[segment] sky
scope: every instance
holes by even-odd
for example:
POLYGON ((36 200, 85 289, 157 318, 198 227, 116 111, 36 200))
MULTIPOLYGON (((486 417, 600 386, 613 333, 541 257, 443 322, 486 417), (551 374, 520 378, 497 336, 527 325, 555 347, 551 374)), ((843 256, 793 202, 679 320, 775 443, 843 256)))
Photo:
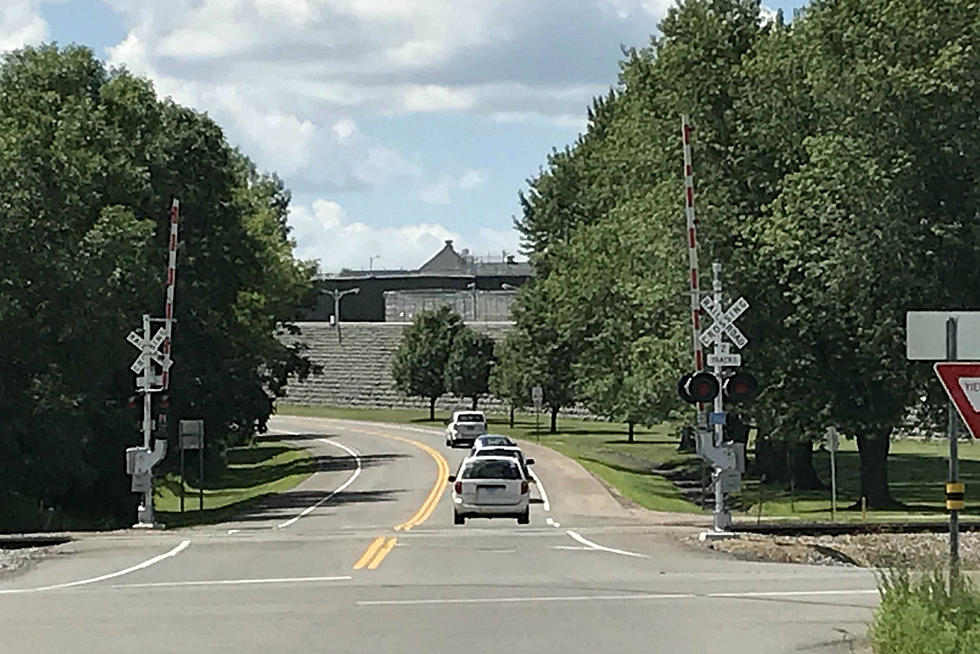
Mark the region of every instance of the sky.
MULTIPOLYGON (((622 46, 645 46, 673 0, 0 0, 0 51, 51 41, 87 45, 110 67, 123 67, 152 80, 160 96, 208 113, 224 130, 227 138, 263 170, 279 174, 293 194, 289 219, 298 257, 318 260, 321 270, 417 268, 449 240, 479 256, 498 258, 519 252, 519 237, 511 225, 519 210, 518 193, 543 165, 550 150, 570 144, 585 126, 587 106, 615 83, 622 46)), ((783 9, 788 20, 804 0, 769 0, 766 7, 783 9)))

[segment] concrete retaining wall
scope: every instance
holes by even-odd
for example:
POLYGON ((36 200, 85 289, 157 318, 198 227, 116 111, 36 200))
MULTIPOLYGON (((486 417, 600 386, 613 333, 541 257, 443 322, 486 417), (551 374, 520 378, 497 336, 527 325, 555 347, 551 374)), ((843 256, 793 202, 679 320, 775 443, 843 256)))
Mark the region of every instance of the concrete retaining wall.
MULTIPOLYGON (((346 323, 341 324, 342 342, 338 343, 336 329, 323 322, 306 322, 297 324, 301 331, 299 338, 309 346, 308 354, 313 361, 324 368, 321 374, 312 376, 303 382, 294 381, 289 384, 284 402, 295 404, 344 407, 429 408, 425 399, 405 397, 397 391, 391 373, 392 364, 404 330, 409 323, 376 322, 346 323)), ((489 335, 497 342, 502 341, 512 323, 467 323, 470 327, 489 335)), ((437 408, 447 410, 457 406, 469 407, 469 400, 446 395, 437 400, 437 408)), ((491 397, 481 399, 480 408, 502 412, 509 409, 504 403, 491 397)))

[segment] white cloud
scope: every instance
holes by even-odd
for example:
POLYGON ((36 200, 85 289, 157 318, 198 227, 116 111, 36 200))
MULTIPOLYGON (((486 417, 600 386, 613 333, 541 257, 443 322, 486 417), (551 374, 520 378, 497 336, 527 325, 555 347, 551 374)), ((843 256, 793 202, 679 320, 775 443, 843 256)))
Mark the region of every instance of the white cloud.
POLYGON ((380 254, 383 268, 416 269, 435 253, 447 239, 459 240, 460 235, 438 224, 424 223, 397 226, 371 227, 362 222, 349 221, 343 208, 336 202, 320 199, 313 202, 312 206, 294 205, 290 211, 289 222, 298 245, 296 254, 301 258, 319 260, 323 272, 335 272, 343 268, 368 268, 371 257, 380 254))
POLYGON ((48 27, 40 12, 40 0, 3 0, 0 4, 0 52, 17 49, 27 45, 35 45, 45 40, 48 36, 48 27))
POLYGON ((460 177, 458 184, 461 189, 468 190, 476 188, 483 185, 486 180, 486 174, 480 170, 466 170, 460 177))
POLYGON ((416 164, 407 160, 397 151, 381 147, 374 147, 367 152, 366 157, 354 165, 354 173, 357 180, 365 184, 377 187, 392 178, 400 176, 417 177, 421 175, 421 168, 416 164))
POLYGON ((455 188, 463 190, 472 190, 484 185, 486 178, 485 171, 471 169, 464 171, 457 179, 447 175, 442 177, 435 182, 419 190, 418 195, 422 201, 429 204, 448 205, 451 201, 451 191, 455 188))
POLYGON ((351 118, 343 118, 333 123, 331 128, 339 141, 342 142, 349 140, 358 130, 357 125, 351 118))
MULTIPOLYGON (((321 192, 367 184, 384 176, 364 172, 377 170, 375 148, 391 149, 355 128, 375 117, 414 113, 465 112, 504 122, 518 120, 581 129, 589 101, 615 80, 620 44, 644 45, 670 0, 579 0, 570 12, 567 0, 301 0, 102 0, 122 14, 130 32, 110 53, 110 66, 122 65, 153 80, 160 94, 209 113, 261 168, 278 170, 291 184, 290 171, 302 171, 302 185, 321 192)), ((20 2, 25 7, 36 7, 38 0, 20 2)))
POLYGON ((452 240, 458 252, 468 248, 475 256, 490 256, 496 259, 505 252, 517 255, 520 236, 513 230, 481 228, 472 234, 461 234, 436 223, 421 222, 405 225, 373 227, 361 222, 350 220, 342 206, 333 200, 317 199, 310 205, 295 205, 290 209, 289 222, 298 245, 297 254, 300 258, 319 260, 322 272, 336 272, 343 268, 364 269, 371 267, 371 258, 380 255, 375 261, 374 268, 397 269, 416 269, 438 251, 446 240, 452 240))
POLYGON ((412 112, 432 112, 467 109, 473 106, 476 99, 468 92, 437 85, 413 85, 404 89, 401 97, 400 108, 405 111, 412 112))
POLYGON ((434 183, 421 189, 418 194, 420 199, 424 202, 429 204, 446 205, 450 204, 450 187, 451 181, 448 177, 444 177, 434 183))

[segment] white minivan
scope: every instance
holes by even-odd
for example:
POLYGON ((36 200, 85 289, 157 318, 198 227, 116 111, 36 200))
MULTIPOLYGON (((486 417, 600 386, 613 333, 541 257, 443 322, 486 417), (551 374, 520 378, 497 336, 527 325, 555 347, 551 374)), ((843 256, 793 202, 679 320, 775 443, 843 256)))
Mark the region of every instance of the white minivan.
POLYGON ((497 517, 517 518, 518 524, 529 524, 530 483, 517 459, 507 456, 493 457, 469 457, 463 460, 456 475, 449 476, 449 481, 453 484, 452 499, 455 524, 464 524, 467 518, 478 517, 492 518, 497 517))

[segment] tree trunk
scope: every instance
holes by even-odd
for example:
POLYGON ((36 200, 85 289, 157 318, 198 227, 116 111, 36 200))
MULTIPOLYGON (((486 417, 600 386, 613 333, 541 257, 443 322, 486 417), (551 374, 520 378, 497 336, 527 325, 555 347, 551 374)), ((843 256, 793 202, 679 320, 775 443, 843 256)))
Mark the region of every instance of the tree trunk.
POLYGON ((434 408, 437 397, 430 397, 429 412, 429 420, 432 421, 434 420, 434 408))
POLYGON ((474 395, 472 398, 472 402, 471 409, 473 410, 477 410, 478 396, 474 395))
POLYGON ((512 430, 514 427, 515 409, 513 404, 510 405, 509 420, 509 425, 512 430))
POLYGON ((755 472, 768 483, 780 482, 792 484, 796 490, 816 490, 824 488, 813 465, 812 452, 812 441, 786 443, 786 441, 769 438, 756 438, 755 472))
MULTIPOLYGON (((860 457, 860 480, 861 496, 866 498, 868 508, 890 508, 895 506, 895 500, 891 497, 888 482, 887 460, 890 448, 889 430, 872 436, 858 436, 857 441, 860 457)), ((861 505, 859 500, 856 506, 861 505)))
POLYGON ((633 443, 634 441, 634 432, 635 426, 633 422, 628 422, 628 442, 633 443))
POLYGON ((555 434, 557 431, 557 415, 560 407, 554 406, 550 408, 551 410, 550 433, 555 434))
POLYGON ((789 446, 790 474, 792 482, 797 490, 821 490, 825 488, 814 467, 812 454, 813 452, 812 441, 808 440, 802 442, 791 442, 789 446))

